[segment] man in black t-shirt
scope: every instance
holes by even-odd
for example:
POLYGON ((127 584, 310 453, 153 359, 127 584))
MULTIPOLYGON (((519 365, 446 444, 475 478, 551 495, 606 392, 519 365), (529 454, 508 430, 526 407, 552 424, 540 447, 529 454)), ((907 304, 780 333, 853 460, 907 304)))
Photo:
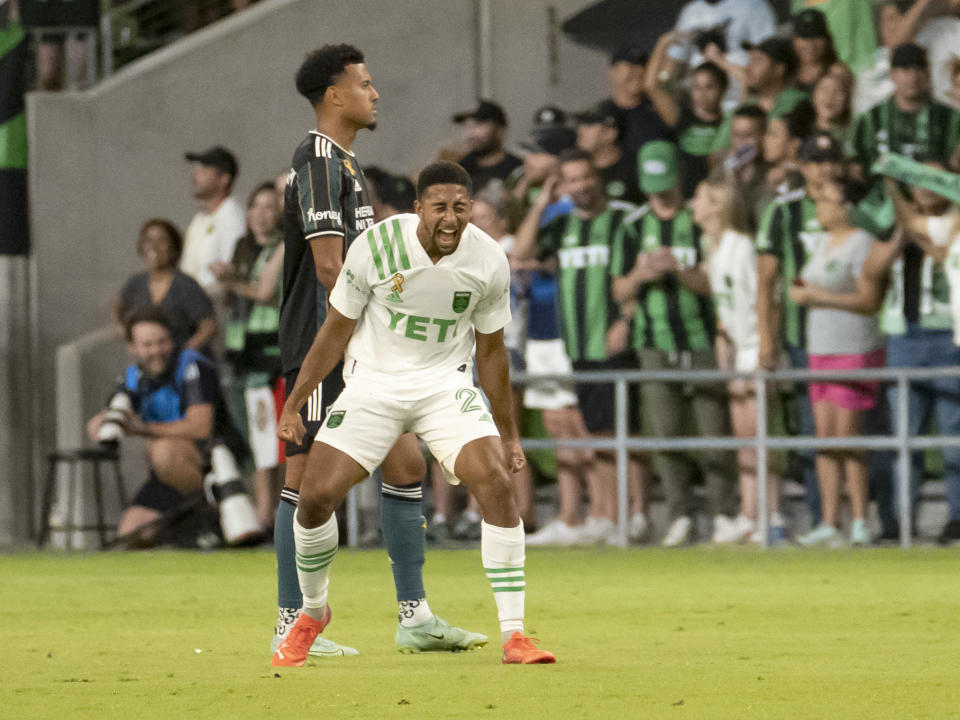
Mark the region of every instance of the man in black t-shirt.
POLYGON ((591 155, 593 165, 600 177, 607 199, 618 200, 640 205, 642 201, 638 179, 636 157, 625 153, 618 144, 625 128, 625 120, 623 112, 610 99, 599 103, 575 115, 577 138, 577 147, 591 155))
POLYGON ((507 117, 500 105, 488 100, 481 100, 476 108, 454 115, 453 122, 463 125, 464 138, 469 149, 468 154, 459 159, 459 163, 470 175, 475 193, 481 191, 486 184, 494 179, 505 181, 523 163, 520 158, 506 151, 504 144, 507 125, 507 117))
POLYGON ((657 112, 644 91, 644 70, 648 59, 647 55, 642 49, 635 47, 625 47, 613 53, 608 71, 612 102, 624 112, 625 128, 620 140, 620 144, 626 154, 635 158, 641 146, 652 140, 672 139, 672 134, 657 112))

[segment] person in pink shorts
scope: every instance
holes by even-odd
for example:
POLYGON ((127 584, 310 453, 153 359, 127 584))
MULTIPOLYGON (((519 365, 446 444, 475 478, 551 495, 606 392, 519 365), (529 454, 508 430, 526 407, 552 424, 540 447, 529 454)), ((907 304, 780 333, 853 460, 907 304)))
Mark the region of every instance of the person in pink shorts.
MULTIPOLYGON (((790 294, 795 303, 807 306, 807 347, 810 368, 814 370, 847 370, 885 366, 884 342, 876 314, 881 304, 883 279, 893 259, 893 252, 864 231, 852 226, 847 214, 857 191, 852 185, 829 181, 817 195, 817 216, 826 233, 818 241, 790 294)), ((842 485, 845 481, 852 509, 850 544, 865 545, 871 541, 866 521, 869 498, 867 465, 864 451, 859 449, 836 449, 817 452, 816 466, 822 501, 822 523, 798 540, 801 545, 837 547, 846 544, 839 530, 839 509, 842 485)), ((818 437, 845 437, 861 435, 863 412, 874 407, 880 388, 879 382, 832 380, 811 383, 809 389, 818 437)))

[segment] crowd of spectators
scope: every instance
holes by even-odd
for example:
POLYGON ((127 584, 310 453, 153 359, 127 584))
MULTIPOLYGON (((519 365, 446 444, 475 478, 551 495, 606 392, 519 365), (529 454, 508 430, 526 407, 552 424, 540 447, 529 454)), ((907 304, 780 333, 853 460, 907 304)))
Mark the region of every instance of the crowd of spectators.
MULTIPOLYGON (((511 260, 514 320, 504 333, 514 371, 562 376, 576 370, 729 370, 747 374, 728 383, 646 381, 630 388, 629 433, 651 437, 756 435, 757 407, 753 371, 786 367, 845 370, 880 366, 960 366, 960 206, 944 180, 960 166, 960 1, 799 1, 790 24, 778 27, 766 0, 694 0, 680 7, 675 27, 649 48, 628 46, 612 52, 607 73, 609 95, 567 110, 551 105, 540 108, 518 155, 509 150, 507 110, 488 98, 450 119, 462 128, 462 146, 437 152, 462 163, 475 182, 474 222, 499 242, 511 260)), ((137 247, 147 270, 128 281, 116 300, 118 322, 153 304, 164 307, 175 344, 222 360, 221 382, 233 417, 253 448, 258 516, 268 526, 276 500, 278 448, 269 436, 280 385, 277 343, 283 177, 257 185, 244 208, 231 194, 239 166, 229 149, 188 153, 199 210, 182 238, 173 221, 152 218, 142 226, 137 247)), ((896 539, 898 501, 915 503, 924 471, 922 455, 914 457, 912 498, 895 498, 889 454, 840 449, 769 455, 767 492, 771 541, 832 546, 896 539), (802 484, 811 522, 791 528, 779 497, 784 476, 802 484), (877 502, 878 529, 867 526, 870 499, 877 502), (849 495, 849 523, 842 521, 842 489, 849 495)), ((629 539, 675 547, 702 539, 718 543, 758 542, 757 453, 748 450, 629 454, 629 539), (654 528, 649 507, 658 486, 666 502, 667 524, 654 528), (701 481, 707 490, 703 508, 693 487, 701 481)), ((618 513, 614 453, 561 446, 554 454, 558 505, 554 520, 537 523, 533 471, 516 480, 530 545, 614 543, 618 513)), ((831 381, 770 388, 770 430, 828 437, 890 431, 897 390, 878 383, 831 381)), ((612 385, 537 380, 515 389, 519 415, 554 438, 611 438, 616 423, 612 385)), ((960 434, 960 383, 955 379, 913 383, 909 397, 911 432, 922 432, 934 416, 942 434, 960 434)), ((437 470, 429 535, 435 540, 475 539, 481 517, 471 501, 455 523, 458 501, 437 470)), ((412 210, 415 189, 406 175, 367 166, 365 172, 377 220, 412 210)), ((939 536, 944 543, 960 539, 960 452, 943 452, 949 516, 939 536)), ((551 463, 532 463, 541 475, 551 463)))

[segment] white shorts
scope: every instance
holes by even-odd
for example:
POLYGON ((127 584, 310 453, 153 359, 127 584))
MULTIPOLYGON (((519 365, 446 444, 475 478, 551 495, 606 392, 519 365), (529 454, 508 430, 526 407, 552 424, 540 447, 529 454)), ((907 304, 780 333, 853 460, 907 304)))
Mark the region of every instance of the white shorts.
MULTIPOLYGON (((574 370, 560 338, 551 340, 528 340, 526 344, 526 373, 531 374, 569 375, 574 370)), ((578 404, 572 381, 569 383, 552 380, 542 380, 528 383, 524 393, 523 403, 526 408, 546 410, 557 410, 578 404)))
POLYGON ((353 376, 329 410, 327 418, 314 439, 333 447, 350 456, 370 473, 379 465, 401 435, 411 431, 423 440, 444 469, 447 480, 454 483, 453 469, 462 446, 476 439, 499 435, 491 413, 480 391, 463 378, 462 384, 413 400, 395 398, 380 385, 364 382, 363 378, 353 376))

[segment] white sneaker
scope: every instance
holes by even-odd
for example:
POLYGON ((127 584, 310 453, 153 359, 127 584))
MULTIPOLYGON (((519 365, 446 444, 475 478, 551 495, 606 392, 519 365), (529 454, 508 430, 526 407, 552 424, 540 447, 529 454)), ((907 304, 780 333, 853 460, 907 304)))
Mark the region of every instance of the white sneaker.
POLYGON ((616 543, 617 528, 615 523, 607 517, 588 517, 583 527, 579 532, 581 542, 585 544, 595 544, 599 543, 614 544, 616 543))
POLYGON ((662 546, 667 548, 680 546, 689 543, 691 539, 692 529, 692 521, 690 517, 686 516, 680 516, 672 522, 661 542, 662 546))
POLYGON ((582 543, 581 535, 583 526, 573 527, 559 520, 555 520, 538 531, 526 536, 525 545, 530 546, 545 546, 549 545, 560 546, 568 546, 582 543))
POLYGON ((712 542, 716 544, 728 544, 746 542, 756 530, 756 526, 755 522, 741 514, 731 521, 724 516, 718 516, 715 520, 712 542))
POLYGON ((647 541, 650 530, 650 525, 648 517, 642 513, 636 513, 631 516, 628 527, 628 539, 632 542, 641 544, 647 541))

